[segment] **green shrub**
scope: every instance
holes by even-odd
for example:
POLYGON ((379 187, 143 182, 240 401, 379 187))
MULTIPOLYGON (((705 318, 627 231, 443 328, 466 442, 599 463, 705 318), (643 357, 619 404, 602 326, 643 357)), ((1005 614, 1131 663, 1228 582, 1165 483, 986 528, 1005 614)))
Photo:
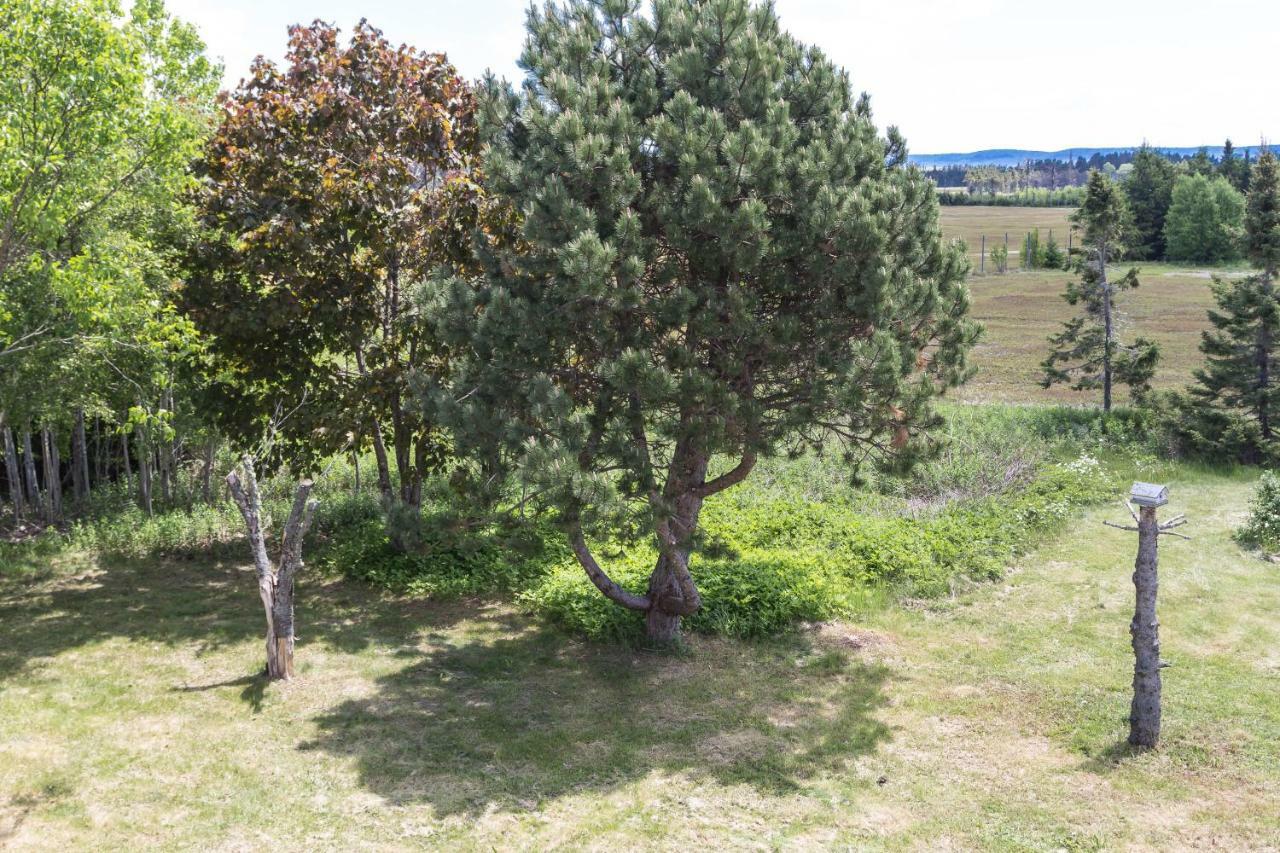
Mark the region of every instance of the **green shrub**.
MULTIPOLYGON (((851 506, 769 496, 761 500, 749 489, 727 493, 705 505, 702 518, 705 540, 713 545, 692 557, 691 568, 702 595, 703 608, 686 622, 691 630, 734 637, 758 637, 778 634, 801 622, 849 617, 891 596, 934 597, 947 594, 959 578, 988 579, 999 576, 1010 560, 1075 514, 1080 507, 1106 499, 1112 488, 1099 461, 1085 455, 1071 463, 1047 466, 1026 488, 945 507, 935 515, 918 519, 868 515, 851 506)), ((568 629, 595 639, 635 641, 641 634, 641 615, 614 605, 595 589, 572 557, 567 556, 518 597, 527 607, 568 629)), ((623 549, 607 545, 598 550, 612 578, 628 589, 643 591, 656 556, 650 547, 623 549)))
POLYGON ((407 553, 393 548, 383 522, 376 518, 347 529, 318 551, 312 562, 322 570, 379 585, 398 592, 442 598, 511 592, 523 589, 545 574, 553 562, 563 558, 567 548, 560 544, 563 538, 542 527, 476 531, 458 530, 447 517, 425 518, 415 531, 414 549, 407 553))
POLYGON ((1250 504, 1250 513, 1245 523, 1236 533, 1236 538, 1241 544, 1271 552, 1280 551, 1280 476, 1273 472, 1267 470, 1260 479, 1250 504))

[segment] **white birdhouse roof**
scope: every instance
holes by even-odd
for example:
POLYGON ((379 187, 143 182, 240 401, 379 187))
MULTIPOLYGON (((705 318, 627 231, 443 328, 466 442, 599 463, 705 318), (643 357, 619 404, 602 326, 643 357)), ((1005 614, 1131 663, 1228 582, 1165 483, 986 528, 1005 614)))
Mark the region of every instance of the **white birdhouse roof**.
POLYGON ((1165 505, 1168 501, 1168 487, 1164 485, 1136 482, 1131 487, 1130 497, 1131 501, 1141 506, 1155 507, 1165 505))

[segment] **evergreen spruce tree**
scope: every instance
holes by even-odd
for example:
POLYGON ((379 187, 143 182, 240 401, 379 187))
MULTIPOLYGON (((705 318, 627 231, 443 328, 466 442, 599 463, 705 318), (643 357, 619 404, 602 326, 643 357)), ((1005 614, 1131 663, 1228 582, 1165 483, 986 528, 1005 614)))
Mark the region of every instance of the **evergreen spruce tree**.
POLYGON ((820 52, 781 31, 772 5, 738 0, 655 0, 647 13, 636 0, 571 0, 530 12, 521 91, 491 83, 485 104, 489 143, 484 168, 490 187, 524 214, 520 249, 484 249, 485 276, 442 283, 430 314, 458 353, 449 386, 422 389, 424 402, 453 427, 455 451, 475 461, 485 483, 509 482, 508 473, 555 514, 584 573, 606 598, 644 615, 650 642, 678 640, 681 620, 701 608, 694 551, 702 502, 746 479, 761 456, 837 441, 852 464, 870 456, 905 464, 931 451, 935 396, 967 376, 966 354, 978 330, 969 319, 964 252, 942 240, 935 193, 926 177, 906 162, 905 143, 894 129, 878 136, 866 98, 854 98, 847 75, 820 52), (645 589, 626 589, 611 578, 594 542, 648 540, 658 555, 645 589))
POLYGON ((1145 143, 1133 157, 1133 169, 1123 186, 1133 221, 1133 231, 1130 243, 1129 257, 1139 260, 1160 260, 1165 254, 1164 230, 1166 217, 1171 203, 1175 174, 1175 166, 1145 143))
POLYGON ((1229 182, 1238 191, 1244 194, 1248 190, 1250 174, 1250 167, 1248 161, 1236 155, 1234 146, 1231 140, 1227 139, 1224 144, 1222 156, 1218 165, 1218 174, 1229 182))
POLYGON ((1244 461, 1257 462, 1272 457, 1275 449, 1275 433, 1280 421, 1280 396, 1274 388, 1277 369, 1277 344, 1280 340, 1280 305, 1273 285, 1280 265, 1280 172, 1275 155, 1266 151, 1257 161, 1251 177, 1245 217, 1245 247, 1250 262, 1260 270, 1257 275, 1231 281, 1216 279, 1213 286, 1217 309, 1208 313, 1213 328, 1202 333, 1201 351, 1207 356, 1205 366, 1195 374, 1199 384, 1191 390, 1192 397, 1211 409, 1242 414, 1252 423, 1247 430, 1226 429, 1213 417, 1201 417, 1200 440, 1211 445, 1231 439, 1241 442, 1239 450, 1244 461))
POLYGON ((1041 383, 1047 388, 1056 383, 1072 381, 1076 390, 1103 389, 1103 411, 1111 411, 1113 383, 1127 384, 1135 395, 1147 391, 1158 359, 1158 350, 1153 342, 1138 337, 1131 345, 1120 344, 1116 335, 1116 296, 1121 292, 1138 286, 1137 269, 1131 269, 1119 279, 1108 280, 1107 264, 1125 253, 1125 237, 1132 231, 1132 222, 1123 194, 1114 182, 1095 169, 1089 176, 1084 204, 1072 217, 1073 226, 1082 232, 1081 248, 1075 255, 1075 267, 1080 279, 1069 281, 1062 297, 1070 304, 1082 306, 1082 314, 1065 323, 1062 332, 1049 338, 1053 349, 1042 365, 1045 373, 1041 383))

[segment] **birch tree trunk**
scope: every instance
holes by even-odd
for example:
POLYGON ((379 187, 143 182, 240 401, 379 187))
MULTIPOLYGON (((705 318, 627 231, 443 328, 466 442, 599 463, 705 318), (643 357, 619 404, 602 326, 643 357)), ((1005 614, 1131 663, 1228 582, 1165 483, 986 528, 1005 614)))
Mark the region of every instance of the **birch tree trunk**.
POLYGON ((294 589, 296 572, 302 568, 302 543, 311 525, 317 502, 308 498, 314 484, 307 478, 298 484, 290 514, 282 535, 278 564, 273 565, 267 553, 260 495, 251 457, 245 455, 241 467, 244 480, 234 469, 225 479, 245 522, 266 621, 266 673, 269 679, 288 679, 294 677, 294 589))
POLYGON ((1158 743, 1161 721, 1161 692, 1162 686, 1159 635, 1156 609, 1158 585, 1158 542, 1159 532, 1155 507, 1141 507, 1139 523, 1139 547, 1133 578, 1136 596, 1135 610, 1131 628, 1132 645, 1135 657, 1133 685, 1134 694, 1131 706, 1129 744, 1152 749, 1158 743))
POLYGON ((6 478, 8 483, 14 521, 15 525, 21 525, 25 516, 25 504, 23 484, 20 474, 16 447, 14 442, 12 430, 4 416, 0 413, 0 432, 2 432, 3 448, 6 470, 6 478))

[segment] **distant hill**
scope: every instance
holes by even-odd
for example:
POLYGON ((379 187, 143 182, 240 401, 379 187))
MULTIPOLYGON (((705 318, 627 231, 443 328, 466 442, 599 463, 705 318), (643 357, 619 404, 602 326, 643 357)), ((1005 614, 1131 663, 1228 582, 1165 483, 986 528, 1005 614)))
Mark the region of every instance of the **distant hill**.
MULTIPOLYGON (((1134 150, 1140 146, 1133 145, 1118 147, 1086 147, 1072 148, 1055 151, 1044 151, 1020 149, 991 149, 966 153, 911 154, 910 161, 922 167, 969 166, 1014 166, 1029 160, 1050 160, 1073 161, 1079 157, 1089 158, 1096 153, 1104 155, 1134 150)), ((1200 147, 1172 147, 1168 148, 1156 146, 1159 151, 1191 157, 1200 147)), ((1243 156, 1246 150, 1256 157, 1259 149, 1257 145, 1236 148, 1237 155, 1243 156)), ((1222 145, 1206 146, 1210 156, 1216 158, 1221 157, 1222 145)))

